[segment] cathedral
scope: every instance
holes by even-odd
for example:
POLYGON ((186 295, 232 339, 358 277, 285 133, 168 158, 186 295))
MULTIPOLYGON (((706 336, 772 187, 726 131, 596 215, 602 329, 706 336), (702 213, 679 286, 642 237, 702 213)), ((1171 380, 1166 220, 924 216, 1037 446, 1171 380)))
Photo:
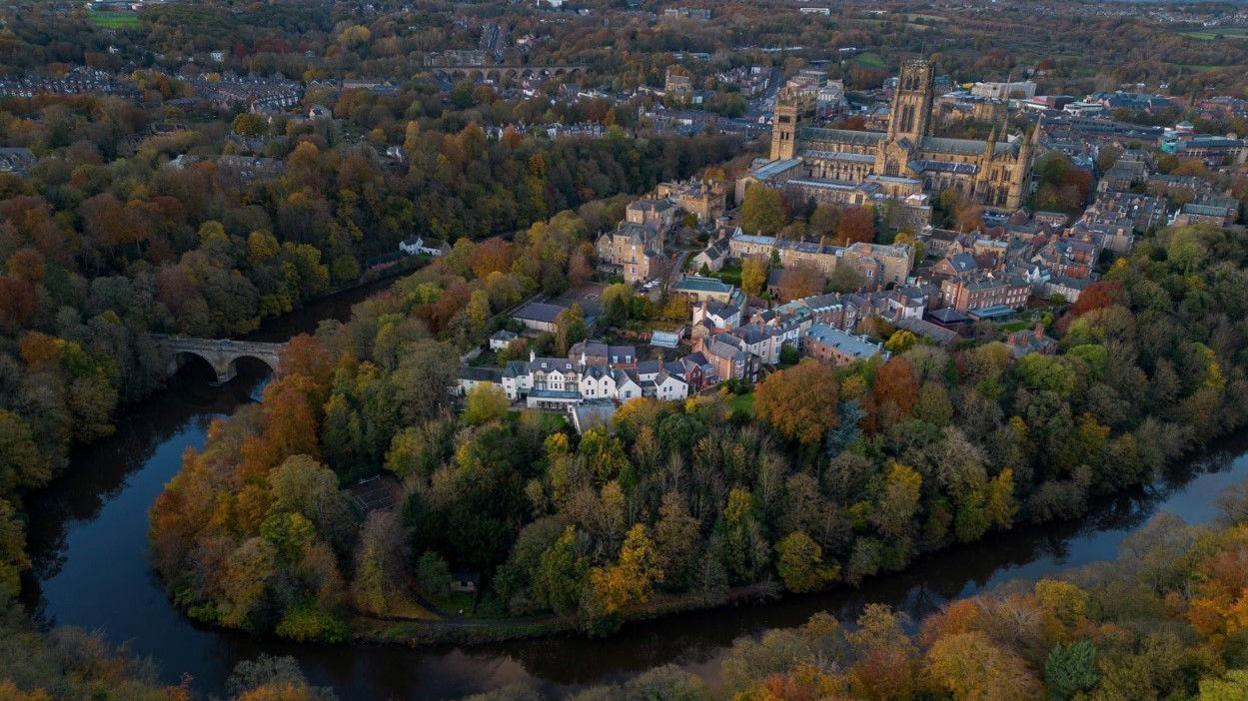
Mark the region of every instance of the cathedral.
POLYGON ((952 188, 990 210, 1007 211, 1017 210, 1025 196, 1033 155, 1037 145, 1039 126, 1028 136, 1009 141, 1004 124, 995 127, 986 141, 933 136, 934 67, 928 60, 911 60, 902 65, 886 131, 859 131, 801 126, 801 119, 807 111, 800 101, 777 99, 769 162, 754 169, 738 185, 738 197, 752 181, 783 189, 789 196, 833 204, 860 205, 888 199, 914 203, 952 188))

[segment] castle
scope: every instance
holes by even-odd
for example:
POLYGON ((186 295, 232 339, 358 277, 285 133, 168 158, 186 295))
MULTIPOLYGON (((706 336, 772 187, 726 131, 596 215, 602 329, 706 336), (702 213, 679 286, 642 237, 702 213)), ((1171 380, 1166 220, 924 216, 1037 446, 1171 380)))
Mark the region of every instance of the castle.
POLYGON ((934 67, 929 60, 906 61, 902 66, 885 132, 861 131, 800 126, 801 117, 808 111, 800 100, 777 99, 769 162, 754 169, 737 183, 738 202, 748 185, 755 182, 784 190, 791 200, 844 205, 863 205, 888 199, 920 204, 926 201, 925 194, 938 194, 950 188, 990 210, 1013 211, 1020 206, 1026 194, 1030 170, 1039 135, 1039 125, 1026 137, 1010 140, 1004 124, 994 126, 987 141, 933 136, 934 67))

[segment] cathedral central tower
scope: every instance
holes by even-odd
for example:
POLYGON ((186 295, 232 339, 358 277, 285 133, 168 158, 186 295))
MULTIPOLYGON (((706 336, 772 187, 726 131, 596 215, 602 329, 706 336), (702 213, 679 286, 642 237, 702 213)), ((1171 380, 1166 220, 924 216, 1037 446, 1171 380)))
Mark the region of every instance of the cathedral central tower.
POLYGON ((901 67, 898 83, 893 98, 890 117, 888 135, 890 141, 896 141, 906 137, 912 144, 917 144, 928 132, 934 97, 934 71, 932 63, 927 60, 919 59, 905 62, 901 67))

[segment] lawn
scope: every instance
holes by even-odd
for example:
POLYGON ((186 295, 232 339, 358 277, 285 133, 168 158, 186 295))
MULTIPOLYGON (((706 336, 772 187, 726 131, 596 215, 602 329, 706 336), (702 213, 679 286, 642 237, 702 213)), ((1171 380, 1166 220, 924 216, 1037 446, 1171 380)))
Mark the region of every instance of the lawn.
POLYGON ((1248 28, 1240 27, 1228 27, 1204 30, 1199 30, 1179 32, 1179 35, 1188 38, 1206 41, 1211 41, 1220 37, 1225 38, 1248 38, 1248 28))
POLYGON ((883 59, 877 54, 873 52, 865 52, 855 56, 852 60, 867 68, 878 69, 884 69, 886 65, 883 59))
POLYGON ((107 29, 134 29, 140 27, 140 22, 136 13, 132 12, 123 12, 112 11, 108 12, 90 12, 90 20, 98 26, 107 29))
POLYGON ((739 411, 753 416, 754 408, 755 392, 752 391, 742 395, 736 395, 731 399, 730 404, 733 411, 739 411))
POLYGON ((725 283, 739 287, 741 284, 741 268, 739 263, 735 263, 725 264, 721 270, 717 272, 712 272, 710 276, 718 279, 725 283))

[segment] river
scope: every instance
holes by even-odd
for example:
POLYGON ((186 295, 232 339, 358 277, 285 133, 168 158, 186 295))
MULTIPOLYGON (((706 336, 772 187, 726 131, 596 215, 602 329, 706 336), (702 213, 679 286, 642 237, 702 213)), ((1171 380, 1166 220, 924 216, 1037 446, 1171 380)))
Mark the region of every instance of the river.
MULTIPOLYGON (((172 379, 167 390, 119 417, 116 435, 77 452, 68 471, 45 490, 29 497, 29 549, 35 565, 26 588, 26 602, 45 624, 77 626, 96 631, 135 655, 153 657, 165 679, 174 684, 188 673, 197 692, 220 694, 234 664, 262 653, 296 656, 312 683, 333 687, 343 701, 374 699, 443 699, 523 682, 561 694, 589 685, 619 681, 657 665, 672 663, 715 678, 719 661, 734 638, 771 628, 798 625, 819 610, 853 619, 865 602, 887 602, 918 618, 953 598, 967 596, 1015 578, 1033 579, 1063 568, 1113 557, 1120 541, 1158 511, 1171 511, 1194 523, 1214 517, 1214 497, 1228 485, 1248 478, 1248 435, 1225 441, 1201 459, 1179 467, 1153 486, 1100 502, 1083 521, 1018 530, 920 559, 904 572, 868 580, 862 587, 629 624, 616 636, 599 642, 568 635, 467 648, 358 647, 298 645, 261 640, 192 624, 173 607, 146 562, 147 511, 166 482, 177 472, 183 452, 203 445, 209 422, 254 399, 265 375, 258 363, 241 365, 238 377, 221 388, 209 385, 207 367, 185 369, 172 379)), ((312 327, 322 318, 346 318, 350 305, 371 289, 340 294, 266 327, 255 337, 274 340, 312 327)))

